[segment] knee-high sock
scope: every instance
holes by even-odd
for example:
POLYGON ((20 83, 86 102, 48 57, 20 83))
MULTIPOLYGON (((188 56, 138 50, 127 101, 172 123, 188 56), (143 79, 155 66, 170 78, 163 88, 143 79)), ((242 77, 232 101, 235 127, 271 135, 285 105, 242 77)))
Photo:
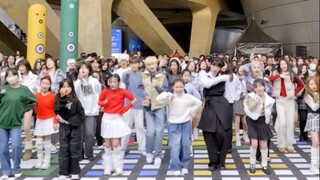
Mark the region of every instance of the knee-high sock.
POLYGON ((261 149, 261 160, 262 158, 261 163, 262 167, 266 167, 267 166, 267 162, 268 148, 264 149, 261 149))
POLYGON ((112 163, 113 165, 112 158, 112 152, 111 148, 105 148, 105 152, 102 157, 103 159, 103 165, 105 172, 106 170, 108 171, 112 171, 112 163))
POLYGON ((257 149, 252 149, 254 148, 250 147, 250 164, 256 164, 256 155, 257 149))

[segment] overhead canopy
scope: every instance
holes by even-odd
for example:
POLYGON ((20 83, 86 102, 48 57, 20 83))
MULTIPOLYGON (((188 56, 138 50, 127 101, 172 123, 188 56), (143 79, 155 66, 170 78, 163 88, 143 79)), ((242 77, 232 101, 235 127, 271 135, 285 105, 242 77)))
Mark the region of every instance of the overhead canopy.
POLYGON ((258 54, 271 54, 275 55, 279 53, 282 53, 282 44, 273 39, 263 32, 254 20, 253 18, 247 28, 240 37, 236 40, 235 47, 236 52, 240 52, 242 54, 249 54, 251 53, 253 48, 256 47, 255 53, 258 54))

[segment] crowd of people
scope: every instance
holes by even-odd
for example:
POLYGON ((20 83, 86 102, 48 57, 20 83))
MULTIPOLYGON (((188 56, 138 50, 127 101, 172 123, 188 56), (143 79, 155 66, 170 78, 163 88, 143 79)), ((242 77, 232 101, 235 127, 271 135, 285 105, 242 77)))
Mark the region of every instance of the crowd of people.
POLYGON ((79 179, 80 170, 79 161, 83 159, 94 161, 93 146, 97 145, 104 148, 103 160, 104 174, 108 176, 112 174, 120 176, 123 172, 123 159, 130 137, 132 128, 135 128, 139 154, 145 156, 146 163, 160 165, 163 157, 162 144, 164 129, 168 130, 170 154, 170 168, 175 176, 187 174, 193 153, 192 140, 198 137, 199 130, 203 134, 209 157, 208 170, 213 171, 226 169, 225 160, 228 152, 232 151, 232 137, 234 132, 236 139, 235 145, 250 144, 250 173, 256 173, 256 162, 260 162, 264 173, 271 174, 268 164, 270 140, 273 136, 273 128, 277 135, 277 146, 279 153, 293 153, 295 141, 294 134, 297 123, 300 129, 300 141, 308 141, 311 136, 311 148, 310 171, 314 174, 319 174, 319 95, 320 91, 319 84, 320 65, 316 57, 296 57, 289 55, 279 57, 255 54, 255 48, 249 56, 231 57, 225 54, 203 55, 191 58, 187 55, 181 56, 177 50, 169 55, 150 56, 143 58, 140 52, 130 55, 125 52, 118 57, 106 58, 95 53, 81 54, 79 59, 72 59, 67 62, 68 67, 65 74, 59 67, 59 60, 50 56, 36 61, 33 68, 27 60, 19 55, 0 56, 0 152, 2 180, 12 176, 18 177, 22 175, 20 164, 21 160, 28 161, 32 156, 32 127, 36 142, 37 162, 35 169, 49 169, 51 162, 51 152, 59 140, 59 179, 79 179), (9 148, 9 139, 11 139, 14 167, 11 167, 9 148), (25 131, 24 154, 21 138, 21 130, 25 131))

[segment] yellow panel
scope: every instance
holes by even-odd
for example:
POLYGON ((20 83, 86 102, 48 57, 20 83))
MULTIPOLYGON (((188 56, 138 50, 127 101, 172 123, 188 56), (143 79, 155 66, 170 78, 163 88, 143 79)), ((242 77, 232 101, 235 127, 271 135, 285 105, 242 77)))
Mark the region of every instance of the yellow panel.
POLYGON ((270 164, 270 167, 276 169, 284 169, 289 167, 285 164, 270 164))
POLYGON ((232 158, 232 154, 227 154, 226 158, 232 158))
POLYGON ((205 144, 205 142, 203 141, 195 141, 191 144, 195 146, 204 146, 205 144))
POLYGON ((236 165, 234 164, 226 164, 225 167, 226 165, 226 169, 237 169, 236 165))
POLYGON ((212 172, 208 170, 195 170, 194 172, 194 176, 211 176, 212 174, 212 172))
POLYGON ((194 163, 199 164, 208 164, 209 163, 209 159, 194 159, 194 163))
POLYGON ((272 158, 277 158, 279 156, 276 154, 269 154, 269 157, 272 158))
POLYGON ((245 163, 250 163, 250 159, 242 159, 242 162, 245 163))

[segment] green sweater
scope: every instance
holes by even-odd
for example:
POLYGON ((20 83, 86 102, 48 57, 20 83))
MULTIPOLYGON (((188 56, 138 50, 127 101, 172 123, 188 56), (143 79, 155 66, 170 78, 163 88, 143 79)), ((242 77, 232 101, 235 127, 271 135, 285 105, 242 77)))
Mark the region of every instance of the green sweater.
POLYGON ((37 100, 33 93, 25 86, 21 85, 17 88, 13 88, 8 85, 7 85, 3 87, 6 91, 6 93, 2 94, 0 94, 0 128, 7 129, 11 129, 21 127, 22 123, 22 119, 24 115, 24 113, 32 109, 36 103, 38 101, 37 100))

